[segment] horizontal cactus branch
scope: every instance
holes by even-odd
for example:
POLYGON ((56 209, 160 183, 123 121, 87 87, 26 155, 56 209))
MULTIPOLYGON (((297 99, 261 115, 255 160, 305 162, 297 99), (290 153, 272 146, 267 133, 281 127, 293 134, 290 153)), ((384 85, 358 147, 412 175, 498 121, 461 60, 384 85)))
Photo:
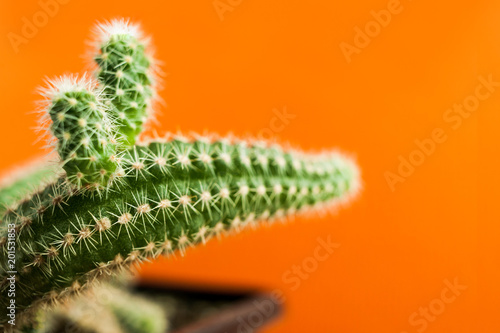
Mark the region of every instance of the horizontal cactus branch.
POLYGON ((143 37, 138 25, 132 24, 125 20, 113 20, 106 23, 98 24, 95 29, 98 52, 94 58, 99 67, 97 74, 99 82, 103 85, 105 94, 111 99, 111 107, 118 120, 119 128, 126 144, 133 145, 144 124, 147 120, 151 109, 151 100, 154 94, 153 85, 155 81, 153 59, 147 52, 151 52, 148 41, 143 37))
MULTIPOLYGON (((16 300, 18 308, 27 309, 38 303, 51 303, 75 293, 93 281, 131 264, 175 251, 182 253, 189 246, 229 230, 237 231, 260 220, 274 220, 299 212, 324 208, 347 200, 357 192, 359 182, 357 169, 351 160, 337 153, 313 155, 283 150, 277 146, 268 147, 258 144, 248 144, 242 141, 206 140, 200 138, 195 140, 179 139, 168 141, 158 139, 129 149, 123 155, 120 181, 103 193, 92 191, 76 191, 62 179, 25 201, 2 217, 0 247, 0 261, 3 271, 7 271, 7 228, 14 225, 17 246, 16 267, 19 282, 16 300)), ((7 281, 3 272, 0 280, 4 289, 7 281)), ((5 308, 7 299, 1 298, 0 306, 5 308)))
POLYGON ((42 89, 42 93, 47 99, 47 113, 52 122, 50 128, 57 141, 57 149, 67 175, 67 180, 79 187, 96 184, 104 186, 108 184, 118 166, 116 125, 113 118, 107 112, 102 91, 97 87, 97 83, 89 80, 85 77, 79 78, 72 76, 65 76, 48 82, 48 87, 42 89))

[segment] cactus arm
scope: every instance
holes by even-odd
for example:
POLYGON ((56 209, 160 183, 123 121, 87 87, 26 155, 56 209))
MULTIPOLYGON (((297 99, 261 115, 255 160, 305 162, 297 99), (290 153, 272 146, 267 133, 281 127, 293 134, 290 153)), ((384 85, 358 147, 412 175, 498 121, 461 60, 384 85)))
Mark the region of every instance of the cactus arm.
POLYGON ((65 76, 48 82, 48 87, 41 90, 47 101, 47 114, 51 120, 51 132, 57 140, 57 150, 62 161, 62 166, 66 172, 68 181, 80 187, 90 185, 107 186, 118 165, 117 161, 117 137, 114 120, 108 113, 106 108, 102 90, 98 89, 95 82, 86 79, 86 77, 78 78, 69 76, 65 76))
MULTIPOLYGON (((227 230, 237 231, 260 220, 270 220, 345 200, 355 193, 359 181, 356 167, 350 160, 338 154, 314 156, 293 152, 285 152, 278 148, 267 148, 239 143, 174 140, 170 142, 154 141, 145 146, 138 146, 128 150, 123 159, 124 175, 115 190, 110 189, 104 193, 88 191, 74 191, 62 180, 46 188, 2 218, 0 263, 5 266, 7 225, 14 224, 17 240, 16 264, 20 282, 16 305, 22 310, 37 302, 53 302, 60 298, 74 293, 84 286, 125 266, 177 250, 183 252, 187 247, 227 230)), ((7 306, 2 298, 1 306, 7 306)), ((7 282, 4 275, 0 281, 7 282)))
POLYGON ((151 108, 151 102, 154 92, 153 85, 155 81, 153 73, 154 61, 148 53, 148 41, 143 37, 138 25, 131 24, 125 20, 113 20, 109 22, 97 25, 95 29, 98 51, 94 58, 98 66, 97 78, 104 88, 104 92, 110 99, 111 111, 115 114, 125 145, 132 146, 135 142, 137 137, 142 131, 143 125, 150 116, 151 108))

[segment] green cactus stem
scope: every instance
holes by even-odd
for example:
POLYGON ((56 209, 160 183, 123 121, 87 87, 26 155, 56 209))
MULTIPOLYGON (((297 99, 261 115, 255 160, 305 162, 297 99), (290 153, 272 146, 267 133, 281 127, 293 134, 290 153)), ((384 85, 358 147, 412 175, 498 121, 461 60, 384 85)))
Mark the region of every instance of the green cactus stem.
MULTIPOLYGON (((287 152, 276 146, 268 147, 255 143, 247 143, 240 141, 198 139, 194 140, 176 139, 171 141, 157 140, 129 149, 123 157, 123 167, 120 181, 104 193, 93 191, 74 191, 63 179, 48 187, 6 214, 2 219, 0 263, 3 271, 7 271, 7 228, 16 235, 16 269, 19 273, 16 303, 19 309, 28 309, 39 303, 53 303, 62 297, 74 294, 84 286, 103 276, 109 275, 125 266, 177 250, 183 253, 187 247, 229 230, 237 231, 258 221, 279 219, 299 212, 320 209, 348 200, 357 191, 359 182, 357 168, 347 157, 337 154, 310 155, 294 151, 287 152)), ((1 274, 0 279, 4 288, 7 284, 6 274, 1 274)), ((2 298, 0 305, 5 308, 7 299, 2 298)))
POLYGON ((62 166, 66 172, 68 181, 80 187, 90 185, 107 186, 118 166, 116 126, 113 119, 107 112, 102 90, 97 87, 97 83, 87 79, 86 77, 78 78, 74 76, 65 76, 48 82, 48 87, 42 89, 42 94, 47 98, 47 115, 50 116, 51 124, 50 129, 56 140, 57 150, 62 161, 62 166))
POLYGON ((130 23, 126 20, 113 20, 109 22, 97 25, 95 29, 97 41, 98 54, 94 58, 99 67, 97 74, 99 82, 103 85, 105 94, 110 98, 112 110, 118 119, 119 130, 123 135, 125 143, 130 146, 134 144, 138 135, 142 130, 143 125, 151 115, 151 102, 154 92, 153 85, 155 81, 153 59, 148 53, 149 46, 148 40, 144 38, 138 25, 130 23))

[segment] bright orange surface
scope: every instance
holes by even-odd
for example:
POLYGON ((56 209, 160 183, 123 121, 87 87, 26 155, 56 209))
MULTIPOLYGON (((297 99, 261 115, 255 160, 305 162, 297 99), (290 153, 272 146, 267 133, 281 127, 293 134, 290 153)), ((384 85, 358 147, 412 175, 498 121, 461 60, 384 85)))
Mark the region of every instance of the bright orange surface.
MULTIPOLYGON (((141 273, 145 279, 161 279, 283 290, 287 301, 286 316, 265 332, 500 332, 499 190, 500 186, 500 86, 494 87, 474 111, 461 122, 446 110, 465 100, 473 104, 480 77, 500 82, 500 3, 496 1, 401 1, 398 7, 385 0, 367 1, 221 0, 234 5, 220 19, 211 1, 119 1, 69 0, 15 53, 7 33, 21 34, 23 16, 30 20, 42 7, 34 0, 2 0, 0 4, 0 101, 0 157, 1 171, 41 153, 42 143, 35 144, 36 115, 30 114, 38 97, 34 92, 44 77, 81 71, 86 48, 83 42, 95 20, 123 16, 142 21, 146 31, 152 34, 167 77, 161 95, 165 102, 159 117, 158 131, 211 131, 220 133, 255 134, 270 126, 274 109, 285 109, 296 116, 276 135, 310 150, 333 147, 356 153, 362 171, 365 188, 359 200, 335 217, 304 219, 231 236, 188 251, 183 258, 146 265, 141 273), (400 155, 407 159, 418 147, 414 141, 430 138, 435 127, 446 137, 404 180, 389 188, 385 172, 397 173, 400 155), (313 255, 319 237, 330 236, 340 247, 292 291, 293 283, 282 278, 284 273, 313 255), (373 18, 371 12, 390 7, 399 11, 377 35, 348 62, 339 45, 354 44, 356 26, 364 28, 373 18), (468 287, 455 297, 446 290, 445 280, 455 280, 468 287), (413 314, 430 305, 437 315, 424 318, 413 314)), ((483 97, 488 91, 484 86, 479 91, 483 97)))

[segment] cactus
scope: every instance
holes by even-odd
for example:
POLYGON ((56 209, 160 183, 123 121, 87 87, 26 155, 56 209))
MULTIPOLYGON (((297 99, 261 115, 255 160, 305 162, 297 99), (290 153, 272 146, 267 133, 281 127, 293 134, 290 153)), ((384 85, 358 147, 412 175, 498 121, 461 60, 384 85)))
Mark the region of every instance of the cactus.
MULTIPOLYGON (((186 248, 226 232, 237 231, 261 221, 276 221, 301 212, 309 212, 337 206, 350 200, 359 190, 359 171, 351 159, 337 152, 310 154, 258 141, 203 136, 197 137, 155 137, 133 144, 141 130, 152 93, 152 79, 148 73, 149 63, 145 57, 144 43, 134 28, 124 28, 125 21, 116 21, 99 28, 107 31, 101 41, 101 54, 96 58, 101 68, 97 82, 86 78, 66 77, 51 81, 48 88, 41 90, 47 99, 46 110, 65 174, 6 211, 0 219, 0 287, 4 290, 9 286, 7 271, 17 271, 16 308, 21 311, 20 322, 30 322, 41 306, 50 306, 72 298, 107 277, 112 277, 126 268, 158 256, 178 252, 183 254, 186 248), (13 264, 11 246, 15 242, 16 248, 13 264), (133 60, 124 62, 119 59, 129 56, 133 60), (145 91, 136 90, 139 83, 145 91)), ((1 297, 0 307, 5 308, 10 300, 1 297)))
POLYGON ((83 77, 65 76, 58 79, 49 81, 47 88, 42 89, 42 94, 47 100, 47 110, 45 114, 49 116, 51 121, 51 132, 57 140, 57 148, 63 167, 66 172, 68 181, 80 187, 91 185, 107 186, 118 166, 117 145, 117 132, 114 120, 106 108, 106 102, 101 89, 97 87, 97 83, 83 77))
POLYGON ((154 61, 148 47, 149 41, 143 37, 138 25, 131 24, 126 20, 114 20, 96 26, 95 30, 97 51, 94 58, 99 67, 97 73, 98 80, 104 87, 104 92, 110 99, 113 114, 117 117, 118 123, 126 145, 133 145, 142 130, 142 125, 148 120, 148 113, 151 113, 151 101, 154 91, 153 86, 156 81, 154 61))

